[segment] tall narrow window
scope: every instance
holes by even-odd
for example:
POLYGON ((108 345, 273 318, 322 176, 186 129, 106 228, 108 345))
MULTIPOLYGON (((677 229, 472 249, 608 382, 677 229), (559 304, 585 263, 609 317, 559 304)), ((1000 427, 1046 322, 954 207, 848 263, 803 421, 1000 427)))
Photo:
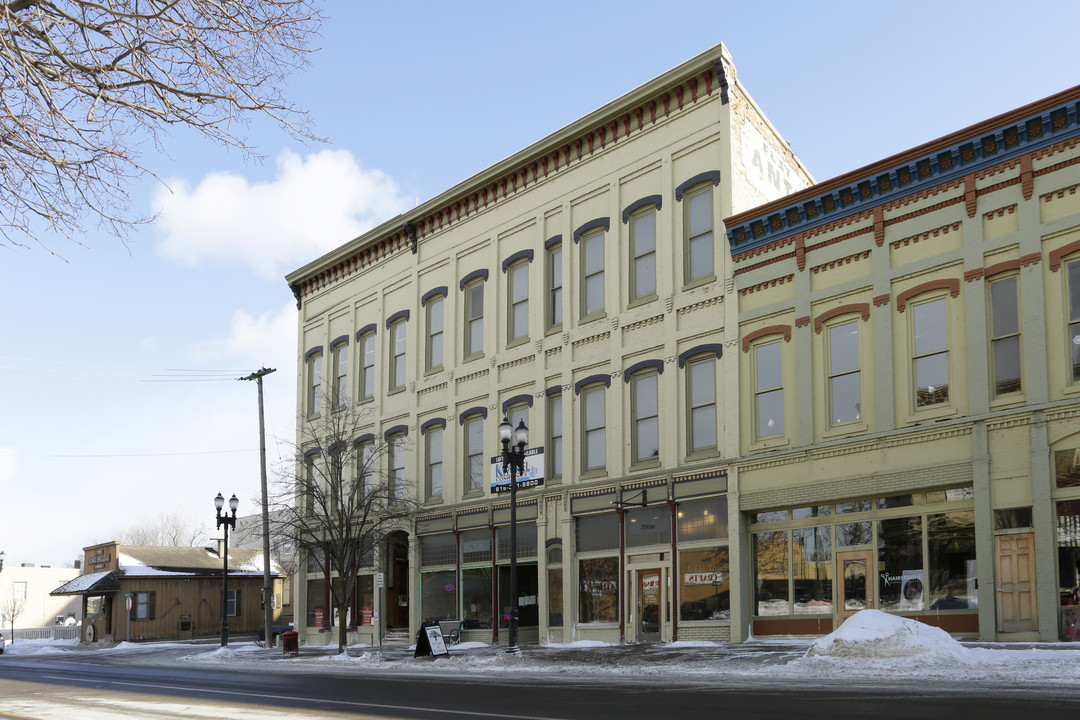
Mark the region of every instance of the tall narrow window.
POLYGON ((322 401, 322 355, 321 351, 309 353, 307 364, 308 364, 308 378, 309 382, 308 405, 308 415, 315 415, 320 413, 322 401))
POLYGON ((563 314, 562 295, 563 291, 562 268, 562 246, 557 244, 548 249, 547 260, 548 299, 546 310, 548 329, 561 327, 563 314))
POLYGON ((356 476, 359 487, 357 488, 359 497, 366 497, 373 487, 374 469, 374 446, 372 441, 362 441, 359 445, 356 451, 356 457, 357 463, 356 476))
POLYGON ((1072 370, 1071 377, 1073 382, 1080 382, 1080 260, 1067 263, 1067 276, 1069 300, 1069 340, 1070 354, 1072 361, 1072 370))
POLYGON ((581 252, 583 257, 582 268, 582 317, 586 318, 604 310, 605 283, 604 278, 604 231, 599 231, 581 239, 581 252))
POLYGON ((548 432, 549 438, 548 447, 545 452, 545 475, 553 479, 562 477, 563 459, 563 431, 562 408, 562 394, 553 394, 548 397, 548 432))
POLYGON ((428 334, 427 338, 426 367, 428 371, 440 369, 443 365, 444 317, 444 297, 438 296, 430 299, 427 304, 428 334))
POLYGON ((482 415, 475 415, 466 419, 464 423, 465 472, 466 484, 465 489, 466 493, 482 491, 484 486, 483 419, 482 415))
POLYGON ((829 327, 828 337, 830 424, 835 425, 859 420, 861 416, 861 376, 859 362, 858 331, 858 321, 853 321, 829 327))
POLYGON ((1017 277, 1013 276, 990 282, 992 367, 995 395, 1002 395, 1021 391, 1022 386, 1021 375, 1021 339, 1018 306, 1017 277))
POLYGON ((477 280, 465 286, 465 301, 464 356, 468 358, 480 355, 483 350, 484 281, 477 280))
POLYGON ((442 496, 443 490, 443 436, 444 430, 440 427, 431 427, 425 435, 427 464, 426 471, 427 498, 438 498, 442 496))
POLYGON ((586 388, 581 392, 583 411, 583 425, 584 429, 583 444, 583 471, 597 470, 605 468, 606 462, 606 409, 605 405, 606 389, 604 385, 598 384, 586 388))
POLYGON ((658 374, 654 372, 639 372, 631 379, 631 404, 633 416, 633 435, 631 444, 634 464, 659 458, 658 374))
POLYGON ((529 410, 529 406, 524 403, 518 403, 507 408, 506 416, 512 427, 516 429, 521 422, 525 423, 526 427, 529 427, 529 420, 528 416, 529 410))
POLYGON ((528 337, 529 331, 528 325, 529 267, 528 262, 520 262, 509 269, 509 292, 508 335, 511 342, 528 337))
POLYGON ((701 189, 686 197, 684 222, 685 226, 685 278, 687 283, 711 277, 714 273, 713 204, 713 191, 711 185, 706 184, 701 189))
POLYGON ((334 375, 334 391, 333 400, 335 405, 344 405, 347 399, 348 343, 343 341, 336 344, 333 349, 334 375))
POLYGON ((913 372, 915 381, 915 399, 916 409, 949 402, 948 346, 946 328, 946 302, 944 298, 916 304, 912 307, 914 330, 913 372))
POLYGON ((656 292, 656 210, 651 208, 630 218, 630 237, 632 260, 630 299, 634 301, 654 296, 656 292))
POLYGON ((756 435, 758 439, 783 434, 783 391, 782 368, 782 349, 780 340, 756 346, 754 350, 756 435))
POLYGON ((715 357, 702 357, 687 364, 687 395, 689 399, 689 449, 691 453, 717 448, 716 383, 715 357))
POLYGON ((360 340, 360 352, 362 367, 360 381, 359 396, 361 400, 368 400, 372 398, 374 393, 375 335, 373 331, 362 334, 360 340))
POLYGON ((391 348, 391 367, 390 390, 397 390, 404 387, 406 376, 406 321, 402 319, 393 323, 390 328, 391 348))
POLYGON ((404 446, 405 438, 403 434, 395 434, 390 436, 388 440, 389 471, 390 499, 404 499, 405 487, 405 453, 404 446))

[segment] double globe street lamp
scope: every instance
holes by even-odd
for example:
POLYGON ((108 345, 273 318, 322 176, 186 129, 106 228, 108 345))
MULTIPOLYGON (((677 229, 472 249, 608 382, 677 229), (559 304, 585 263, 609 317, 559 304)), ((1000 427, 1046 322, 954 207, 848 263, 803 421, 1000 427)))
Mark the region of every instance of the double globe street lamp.
POLYGON ((517 526, 516 505, 517 477, 525 475, 525 448, 528 442, 528 429, 523 420, 519 422, 518 427, 515 429, 505 416, 498 429, 502 446, 502 471, 510 473, 510 543, 511 549, 510 582, 509 638, 507 653, 518 653, 518 618, 519 609, 517 585, 517 526), (510 447, 512 439, 515 447, 510 447))
POLYGON ((225 527, 224 534, 223 569, 222 597, 221 602, 221 647, 226 647, 228 643, 227 609, 228 593, 228 534, 229 528, 235 529, 237 510, 239 502, 234 493, 228 502, 231 512, 231 516, 221 514, 225 503, 223 495, 219 492, 215 500, 217 528, 225 527))

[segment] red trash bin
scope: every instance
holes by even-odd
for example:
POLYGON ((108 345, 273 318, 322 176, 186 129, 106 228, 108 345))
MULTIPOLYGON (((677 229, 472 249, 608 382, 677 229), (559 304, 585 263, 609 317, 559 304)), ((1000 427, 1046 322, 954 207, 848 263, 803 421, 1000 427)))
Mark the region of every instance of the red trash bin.
POLYGON ((288 631, 281 634, 283 654, 288 654, 299 655, 299 649, 298 632, 294 631, 288 631))

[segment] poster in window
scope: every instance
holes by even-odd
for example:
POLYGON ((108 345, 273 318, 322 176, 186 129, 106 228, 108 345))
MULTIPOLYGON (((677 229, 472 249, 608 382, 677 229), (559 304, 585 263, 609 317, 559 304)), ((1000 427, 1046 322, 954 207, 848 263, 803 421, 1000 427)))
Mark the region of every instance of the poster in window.
POLYGON ((909 610, 914 611, 923 609, 924 588, 923 569, 903 570, 902 577, 900 607, 900 611, 909 610))

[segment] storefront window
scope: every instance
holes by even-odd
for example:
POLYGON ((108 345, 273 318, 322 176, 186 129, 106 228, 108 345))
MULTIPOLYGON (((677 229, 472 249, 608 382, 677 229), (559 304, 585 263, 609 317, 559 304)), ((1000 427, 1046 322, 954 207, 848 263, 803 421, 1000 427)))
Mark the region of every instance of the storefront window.
POLYGON ((840 524, 836 526, 836 545, 839 547, 864 545, 872 543, 872 524, 868 521, 862 522, 840 524))
POLYGON ((830 516, 832 513, 832 505, 821 505, 799 508, 792 509, 792 519, 797 520, 830 516))
POLYGON ((421 573, 421 616, 424 622, 457 619, 455 571, 442 571, 440 572, 427 572, 421 573))
POLYGON ((712 620, 730 620, 730 583, 728 553, 728 548, 711 548, 703 550, 681 551, 679 557, 679 570, 681 574, 681 581, 679 594, 680 608, 679 621, 712 620))
POLYGON ((1080 585, 1080 500, 1070 500, 1057 502, 1057 526, 1059 589, 1067 593, 1080 585))
MULTIPOLYGON (((517 582, 519 627, 536 627, 538 623, 538 566, 530 564, 522 565, 518 564, 517 569, 517 582)), ((511 598, 510 585, 510 566, 499 566, 499 577, 500 627, 508 627, 511 598)))
POLYGON ((1080 486, 1080 449, 1072 449, 1074 450, 1057 451, 1054 453, 1057 487, 1076 487, 1080 486))
POLYGON ((925 582, 922 546, 923 524, 921 516, 881 520, 877 522, 878 570, 878 597, 879 609, 886 611, 916 611, 924 609, 925 582))
POLYGON ((549 626, 556 627, 561 627, 563 624, 563 572, 561 568, 548 569, 548 609, 549 615, 548 622, 549 626))
POLYGON ((491 533, 489 529, 480 529, 461 532, 461 562, 466 564, 492 561, 491 533))
POLYGON ((755 533, 753 546, 754 554, 755 582, 755 615, 786 615, 790 613, 788 580, 789 576, 788 535, 786 531, 755 533))
POLYGON ((577 551, 583 553, 604 550, 619 549, 619 524, 618 515, 614 513, 605 513, 603 514, 578 517, 576 522, 577 544, 577 551))
MULTIPOLYGON (((533 523, 518 523, 517 528, 517 558, 533 558, 537 556, 537 526, 533 523)), ((510 526, 502 526, 497 528, 497 556, 500 561, 507 561, 511 558, 510 526)))
POLYGON ((868 511, 872 509, 872 501, 869 499, 858 500, 838 503, 836 505, 836 513, 847 513, 868 511))
POLYGON ((326 582, 321 578, 307 581, 307 600, 306 604, 307 610, 307 617, 306 624, 310 627, 320 627, 324 625, 327 609, 327 601, 326 582))
POLYGON ((618 622, 618 559, 614 557, 608 558, 584 559, 579 561, 579 618, 581 623, 618 622))
POLYGON ((421 561, 421 566, 426 567, 454 564, 456 559, 457 546, 455 536, 451 533, 423 536, 419 538, 421 561))
POLYGON ((677 537, 680 542, 700 540, 726 538, 728 533, 727 520, 727 499, 725 495, 715 498, 679 503, 677 509, 677 537))
POLYGON ((671 512, 667 505, 633 509, 626 511, 625 518, 626 546, 632 548, 661 544, 670 546, 671 542, 670 526, 671 512))
POLYGON ((357 576, 355 590, 359 615, 359 624, 369 626, 373 624, 374 595, 374 579, 371 574, 357 576))
POLYGON ((792 530, 792 547, 794 610, 795 615, 810 614, 832 614, 832 580, 833 560, 831 527, 818 527, 792 530))
POLYGON ((481 568, 463 569, 461 575, 462 617, 464 629, 483 629, 492 627, 492 578, 491 567, 481 568))
POLYGON ((962 512, 927 516, 930 583, 929 592, 930 610, 972 609, 978 607, 976 589, 976 567, 974 512, 962 512))

